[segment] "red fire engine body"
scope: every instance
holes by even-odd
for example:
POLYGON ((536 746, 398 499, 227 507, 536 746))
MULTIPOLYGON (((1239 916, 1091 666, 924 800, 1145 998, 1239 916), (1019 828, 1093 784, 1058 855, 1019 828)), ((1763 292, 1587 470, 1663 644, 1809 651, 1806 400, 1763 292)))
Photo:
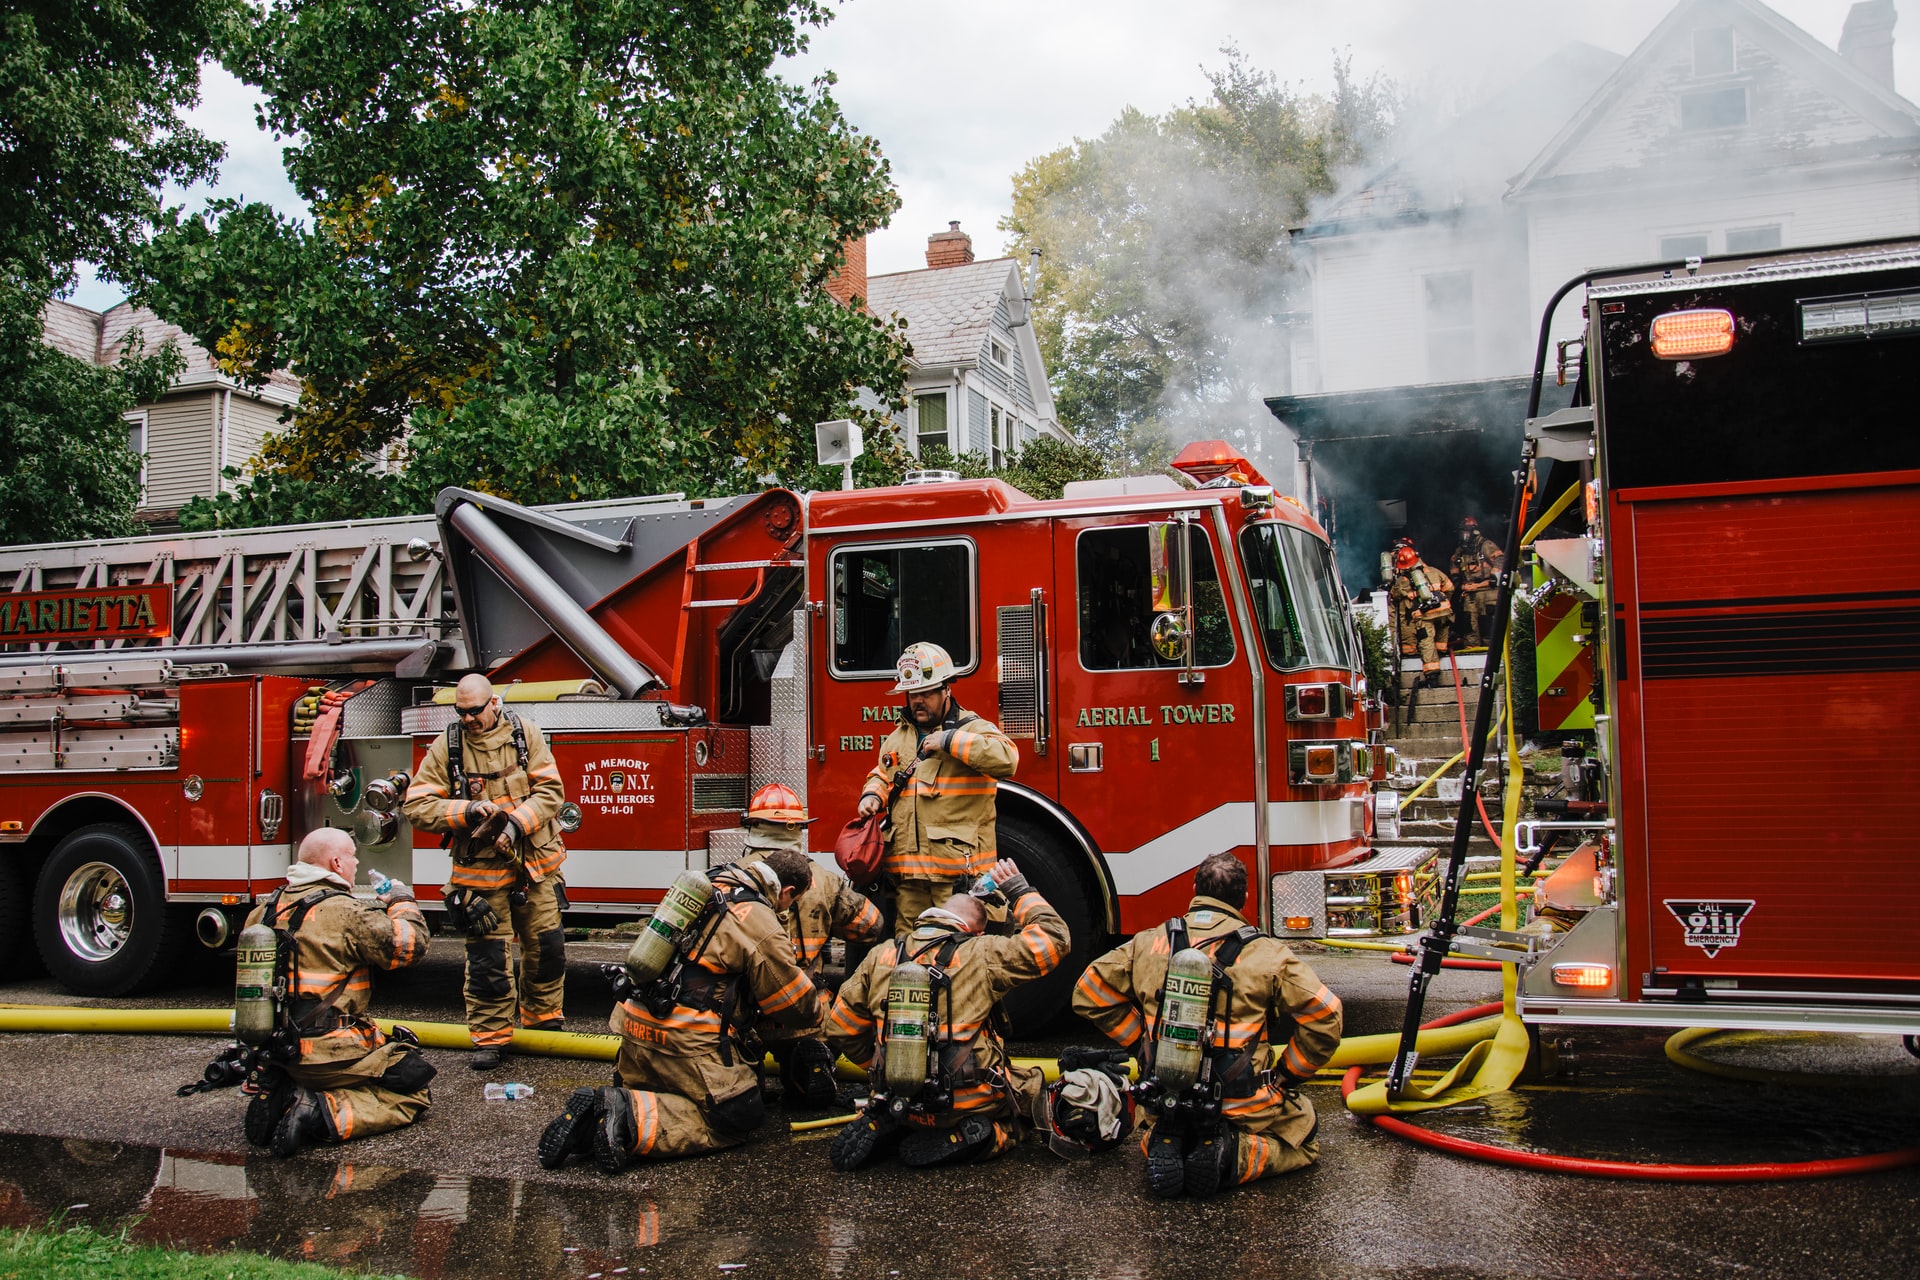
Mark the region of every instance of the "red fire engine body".
POLYGON ((151 980, 196 913, 202 942, 222 946, 249 903, 279 883, 296 842, 318 824, 351 830, 366 864, 411 883, 431 908, 451 867, 447 851, 409 831, 376 784, 410 770, 452 719, 448 682, 463 669, 487 670, 512 711, 541 725, 567 784, 566 887, 575 912, 632 913, 658 901, 677 873, 737 857, 747 796, 775 780, 800 788, 818 820, 809 837, 823 863, 899 710, 893 665, 907 643, 932 639, 954 654, 960 704, 1002 725, 1021 751, 1017 772, 998 787, 999 844, 1066 915, 1081 964, 1111 937, 1176 914, 1205 855, 1232 850, 1254 870, 1249 909, 1286 932, 1403 930, 1419 921, 1410 874, 1432 851, 1372 852, 1368 779, 1380 768, 1378 707, 1367 699, 1348 605, 1321 529, 1231 450, 1210 443, 1182 456, 1201 487, 1139 480, 1076 486, 1064 500, 1036 501, 997 481, 956 480, 804 496, 781 490, 707 502, 665 498, 539 510, 450 489, 428 519, 31 548, 0 552, 15 591, 0 621, 0 964, 22 963, 27 926, 55 976, 77 989, 111 994, 151 980), (154 595, 144 620, 118 594, 154 595))
POLYGON ((1531 1021, 1920 1033, 1920 956, 1880 920, 1909 918, 1920 906, 1912 815, 1896 802, 1920 714, 1920 433, 1913 430, 1912 373, 1920 342, 1920 245, 1905 243, 1795 252, 1598 275, 1586 283, 1585 388, 1577 406, 1530 421, 1531 448, 1571 466, 1587 481, 1585 530, 1535 544, 1565 595, 1586 600, 1597 680, 1596 763, 1573 766, 1566 801, 1520 832, 1523 852, 1556 826, 1587 838, 1539 893, 1534 927, 1519 934, 1465 929, 1453 950, 1521 962, 1519 1010, 1531 1021))

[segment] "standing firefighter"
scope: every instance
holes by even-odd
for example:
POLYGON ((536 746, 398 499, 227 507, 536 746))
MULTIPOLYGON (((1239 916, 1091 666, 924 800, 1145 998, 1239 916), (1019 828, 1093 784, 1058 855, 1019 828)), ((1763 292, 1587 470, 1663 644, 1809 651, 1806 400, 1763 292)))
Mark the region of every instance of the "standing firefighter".
POLYGON ((237 1011, 237 1029, 267 1032, 262 1050, 270 1063, 249 1087, 259 1089, 247 1107, 244 1125, 247 1140, 285 1158, 310 1145, 373 1135, 413 1123, 430 1106, 428 1083, 436 1072, 409 1039, 388 1039, 367 1014, 371 995, 371 968, 398 969, 417 963, 427 953, 428 929, 410 891, 397 880, 371 905, 352 896, 357 859, 350 835, 324 827, 305 836, 284 884, 250 913, 246 928, 262 926, 276 934, 275 977, 287 984, 276 1015, 250 1023, 237 1011))
POLYGON ((792 905, 807 886, 811 864, 802 853, 776 849, 763 861, 731 864, 709 879, 697 872, 684 872, 632 948, 609 1026, 621 1037, 613 1087, 575 1089, 563 1113, 547 1125, 537 1148, 542 1166, 557 1170, 570 1155, 593 1155, 604 1172, 618 1173, 634 1160, 688 1156, 742 1144, 764 1118, 759 1068, 762 1049, 752 1029, 763 1019, 798 1028, 819 1020, 819 995, 799 966, 776 913, 792 905))
POLYGON ((1450 561, 1450 572, 1458 587, 1459 642, 1464 647, 1485 647, 1491 632, 1491 611, 1495 608, 1498 595, 1498 578, 1504 564, 1504 552, 1481 533, 1476 518, 1467 515, 1459 524, 1459 541, 1450 561))
POLYGON ((1448 649, 1453 584, 1443 572, 1423 562, 1416 548, 1408 544, 1394 551, 1394 574, 1389 589, 1402 656, 1418 654, 1423 668, 1419 684, 1431 687, 1439 683, 1440 655, 1448 649))
POLYGON ((942 904, 996 860, 996 780, 1014 775, 1019 751, 998 727, 959 706, 949 686, 956 675, 953 660, 942 646, 923 642, 909 646, 899 659, 893 692, 905 694, 905 718, 881 743, 878 763, 868 774, 858 808, 863 817, 879 812, 891 794, 890 832, 882 869, 896 885, 895 934, 906 935, 925 908, 942 904))
POLYGON ((561 913, 566 904, 559 870, 566 856, 554 819, 565 798, 561 777, 539 727, 504 709, 487 677, 476 674, 464 677, 455 688, 455 720, 427 752, 405 800, 404 812, 416 829, 443 834, 454 864, 444 894, 450 921, 467 934, 465 1000, 470 1037, 476 1049, 468 1065, 477 1072, 497 1068, 513 1033, 516 1011, 523 1027, 560 1030, 566 961, 561 913), (510 951, 517 937, 523 954, 516 982, 510 951))
POLYGON ((997 1024, 999 1002, 1017 986, 1052 973, 1068 955, 1069 933, 1063 920, 1007 859, 993 865, 992 875, 1011 905, 1012 936, 984 936, 986 910, 978 898, 963 894, 922 912, 912 932, 874 950, 846 982, 826 1022, 830 1046, 872 1072, 874 1090, 860 1116, 836 1136, 830 1154, 835 1170, 855 1170, 896 1144, 901 1162, 914 1167, 997 1157, 1018 1142, 1021 1119, 1030 1113, 1043 1085, 1039 1071, 1014 1068, 997 1024))
POLYGON ((1342 1036, 1342 1004, 1286 945, 1248 924, 1241 913, 1247 891, 1247 867, 1230 853, 1209 856, 1196 871, 1194 897, 1185 915, 1144 932, 1093 962, 1075 985, 1073 1008, 1141 1062, 1148 1081, 1145 1104, 1159 1116, 1144 1138, 1149 1191, 1155 1196, 1200 1195, 1304 1167, 1317 1161, 1317 1116, 1298 1087, 1330 1059, 1342 1036), (1271 1043, 1272 1028, 1291 1025, 1294 1033, 1281 1047, 1271 1043))
MULTIPOLYGON (((881 912, 842 875, 808 859, 811 881, 799 897, 779 912, 780 921, 794 949, 797 964, 824 993, 823 971, 832 937, 854 944, 875 943, 885 929, 881 912)), ((819 1109, 831 1106, 837 1097, 832 1055, 825 1044, 823 1025, 827 1002, 823 997, 819 1020, 809 1027, 795 1029, 767 1019, 757 1031, 778 1065, 785 1104, 819 1109)), ((812 821, 795 791, 781 783, 762 786, 752 797, 743 820, 749 854, 763 857, 784 849, 805 858, 805 829, 812 821)))

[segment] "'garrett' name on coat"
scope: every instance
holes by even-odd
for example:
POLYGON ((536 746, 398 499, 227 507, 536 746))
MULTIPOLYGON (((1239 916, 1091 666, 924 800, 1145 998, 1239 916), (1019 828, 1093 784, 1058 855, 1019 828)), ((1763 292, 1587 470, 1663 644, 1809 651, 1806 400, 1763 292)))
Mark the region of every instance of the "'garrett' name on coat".
POLYGON ((1156 709, 1146 705, 1093 707, 1081 708, 1075 727, 1093 727, 1106 726, 1235 723, 1235 704, 1204 703, 1189 705, 1162 704, 1157 707, 1159 718, 1154 720, 1153 713, 1156 709))

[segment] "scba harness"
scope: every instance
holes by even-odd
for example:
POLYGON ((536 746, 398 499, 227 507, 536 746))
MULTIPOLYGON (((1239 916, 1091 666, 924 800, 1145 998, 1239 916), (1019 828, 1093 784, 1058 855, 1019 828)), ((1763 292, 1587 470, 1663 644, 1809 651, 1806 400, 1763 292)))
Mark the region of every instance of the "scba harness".
MULTIPOLYGON (((1159 1046, 1168 1029, 1170 982, 1164 987, 1149 1038, 1154 1047, 1154 1065, 1140 1088, 1143 1105, 1164 1117, 1181 1116, 1197 1122, 1218 1122, 1223 1101, 1252 1096, 1267 1083, 1267 1073, 1254 1069, 1257 1041, 1237 1050, 1233 1045, 1231 1015, 1234 986, 1230 971, 1247 945, 1267 935, 1253 925, 1245 925, 1223 938, 1211 955, 1211 983, 1206 996, 1205 1015, 1197 1030, 1201 1060, 1199 1072, 1191 1084, 1172 1085, 1163 1077, 1159 1046), (1214 1028, 1220 1029, 1220 1044, 1214 1044, 1214 1028)), ((1184 915, 1166 922, 1170 962, 1191 946, 1184 915)))
MULTIPOLYGON (((464 758, 464 733, 457 717, 445 730, 449 795, 474 803, 484 798, 484 783, 510 775, 508 770, 468 772, 464 758)), ((498 915, 479 894, 455 888, 445 896, 445 907, 453 924, 475 938, 486 937, 499 926, 498 915)), ((507 820, 504 805, 486 823, 465 833, 463 838, 451 832, 442 838, 442 847, 450 849, 454 863, 470 866, 478 851, 490 847, 507 820)), ((510 728, 518 773, 526 776, 530 761, 530 750, 523 722, 515 713, 502 709, 502 715, 510 728)), ((528 895, 528 880, 524 860, 517 850, 512 857, 517 875, 508 896, 515 907, 524 906, 528 895)), ((504 798, 515 803, 524 798, 509 794, 504 798)))
MULTIPOLYGON (((881 1056, 881 1084, 890 1094, 888 1102, 892 1111, 931 1114, 952 1110, 955 1093, 986 1081, 1007 1092, 1012 1087, 1001 1074, 982 1069, 971 1044, 954 1044, 954 1013, 951 966, 967 935, 947 934, 927 941, 916 950, 910 950, 911 935, 896 941, 886 1020, 891 1037, 897 1027, 911 1025, 897 1021, 894 1009, 895 989, 906 965, 925 969, 927 998, 920 1029, 925 1041, 924 1070, 894 1073, 908 1076, 904 1080, 888 1079, 887 1068, 893 1057, 891 1053, 881 1056)), ((1004 1014, 997 1003, 990 1014, 997 1026, 1004 1014)))

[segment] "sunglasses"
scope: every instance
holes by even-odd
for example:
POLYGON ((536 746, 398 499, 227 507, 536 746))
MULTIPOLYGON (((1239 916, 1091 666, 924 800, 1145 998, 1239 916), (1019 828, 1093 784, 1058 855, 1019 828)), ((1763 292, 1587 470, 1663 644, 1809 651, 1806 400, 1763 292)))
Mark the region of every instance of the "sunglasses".
POLYGON ((456 705, 454 709, 456 716, 463 719, 470 718, 477 718, 483 714, 491 704, 482 704, 476 707, 463 707, 456 705))

